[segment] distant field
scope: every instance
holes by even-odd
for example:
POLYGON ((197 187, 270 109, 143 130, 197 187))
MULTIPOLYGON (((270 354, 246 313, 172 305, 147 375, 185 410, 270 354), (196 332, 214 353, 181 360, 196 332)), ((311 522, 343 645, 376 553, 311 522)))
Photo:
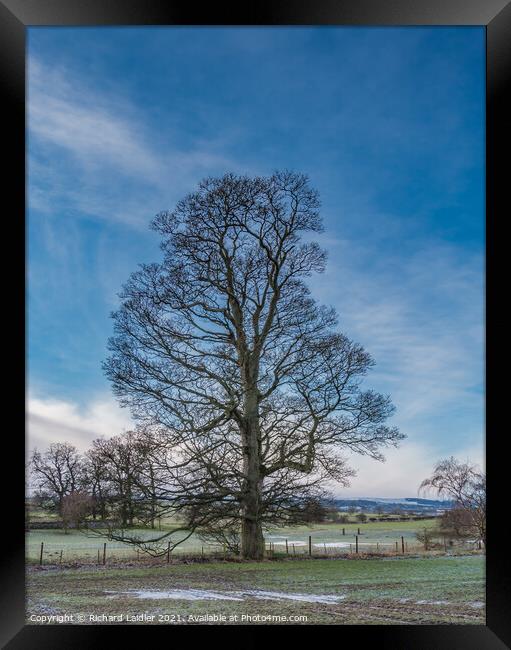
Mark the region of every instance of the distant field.
MULTIPOLYGON (((360 527, 359 550, 370 552, 381 551, 395 551, 395 541, 400 548, 402 535, 410 552, 421 548, 415 537, 415 531, 436 525, 434 520, 401 522, 373 522, 357 524, 329 524, 288 528, 268 531, 266 535, 267 544, 272 543, 276 554, 285 552, 285 540, 288 540, 288 554, 300 554, 308 551, 308 536, 312 536, 313 552, 318 553, 350 552, 350 543, 355 550, 355 537, 360 527), (341 533, 345 528, 345 536, 341 533)), ((95 535, 90 535, 70 529, 67 534, 61 529, 36 529, 27 533, 26 554, 29 561, 39 561, 41 541, 44 543, 43 558, 45 562, 52 563, 60 560, 60 551, 62 551, 63 562, 74 560, 96 560, 98 549, 102 554, 103 542, 107 542, 108 558, 126 559, 136 557, 136 551, 132 546, 116 541, 109 541, 95 535)), ((220 551, 221 547, 204 543, 196 535, 192 535, 189 539, 175 549, 174 553, 200 553, 203 546, 205 554, 214 551, 220 551)), ((137 528, 136 533, 147 539, 159 534, 158 531, 137 528)), ((170 525, 163 527, 171 529, 170 525)))
POLYGON ((128 617, 146 617, 145 623, 186 623, 217 622, 222 615, 227 623, 390 624, 484 624, 484 595, 485 591, 484 556, 473 555, 412 558, 285 560, 239 563, 174 564, 149 567, 102 567, 66 569, 33 567, 28 570, 27 589, 27 620, 34 623, 47 621, 47 616, 72 615, 70 622, 105 623, 109 620, 91 620, 90 615, 123 617, 109 622, 126 623, 128 617), (286 619, 263 618, 277 616, 286 619), (302 618, 290 620, 290 616, 302 618))

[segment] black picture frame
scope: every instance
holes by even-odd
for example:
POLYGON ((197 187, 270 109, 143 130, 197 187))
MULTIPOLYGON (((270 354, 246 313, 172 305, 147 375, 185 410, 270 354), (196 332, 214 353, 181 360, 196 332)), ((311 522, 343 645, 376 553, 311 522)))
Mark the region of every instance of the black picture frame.
MULTIPOLYGON (((8 375, 14 390, 9 406, 21 415, 25 391, 24 310, 24 284, 15 284, 12 279, 25 277, 25 234, 24 230, 25 190, 25 37, 28 26, 173 25, 479 25, 486 27, 487 63, 486 136, 487 275, 486 369, 498 367, 504 341, 498 342, 499 332, 503 338, 505 319, 499 319, 499 307, 502 297, 496 285, 501 276, 498 264, 505 239, 497 236, 497 222, 504 222, 509 164, 505 163, 508 143, 504 136, 511 114, 511 104, 505 93, 511 70, 511 1, 505 0, 258 0, 230 7, 224 2, 210 3, 204 7, 195 4, 169 0, 0 0, 0 82, 5 92, 2 105, 4 116, 3 154, 8 167, 3 190, 4 225, 13 226, 13 234, 5 239, 4 248, 17 252, 5 275, 12 294, 8 302, 10 331, 20 333, 21 344, 17 349, 9 343, 4 367, 19 371, 8 375)), ((110 648, 128 634, 132 643, 140 643, 158 633, 167 647, 189 641, 197 633, 221 637, 224 643, 230 639, 245 647, 259 647, 262 637, 275 633, 275 626, 252 626, 249 634, 241 634, 237 627, 109 626, 25 626, 24 491, 25 442, 19 426, 4 427, 4 466, 10 465, 15 473, 3 487, 3 493, 13 497, 5 500, 4 515, 9 531, 2 535, 0 609, 2 646, 10 649, 53 648, 110 648)), ((505 517, 501 518, 499 510, 505 507, 505 430, 498 425, 497 411, 504 403, 502 383, 492 379, 487 369, 486 457, 488 488, 487 623, 480 626, 345 626, 336 634, 339 645, 352 645, 347 635, 355 631, 357 646, 374 643, 374 647, 413 650, 506 648, 511 645, 509 566, 505 517)), ((330 626, 290 626, 283 629, 287 639, 294 641, 332 631, 330 626)))

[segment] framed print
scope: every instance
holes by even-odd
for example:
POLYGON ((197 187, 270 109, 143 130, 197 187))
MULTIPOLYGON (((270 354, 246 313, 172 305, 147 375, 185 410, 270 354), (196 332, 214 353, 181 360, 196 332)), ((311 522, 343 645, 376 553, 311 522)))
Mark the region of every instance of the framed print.
POLYGON ((7 276, 25 278, 21 286, 9 281, 23 353, 4 365, 18 370, 14 404, 24 392, 25 436, 9 428, 5 456, 12 471, 3 490, 6 510, 2 561, 2 642, 6 648, 108 647, 125 635, 183 643, 212 632, 257 648, 279 627, 291 638, 339 631, 340 639, 399 648, 505 648, 511 643, 508 619, 509 581, 505 532, 504 436, 496 418, 502 389, 487 370, 497 366, 499 281, 497 225, 504 218, 505 128, 511 110, 505 95, 511 61, 511 4, 505 0, 283 3, 200 9, 177 2, 47 2, 2 0, 0 39, 8 178, 4 190, 12 207, 5 215, 19 248, 7 276))

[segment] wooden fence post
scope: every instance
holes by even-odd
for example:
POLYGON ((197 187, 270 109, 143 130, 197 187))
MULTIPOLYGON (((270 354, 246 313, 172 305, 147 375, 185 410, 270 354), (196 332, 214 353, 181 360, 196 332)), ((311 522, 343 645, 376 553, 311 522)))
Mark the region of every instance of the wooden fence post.
POLYGON ((293 550, 293 555, 297 555, 296 554, 295 544, 293 542, 292 546, 293 550))
POLYGON ((401 536, 402 553, 404 554, 405 552, 405 547, 404 536, 401 536))
POLYGON ((100 562, 100 550, 98 547, 97 556, 97 563, 99 566, 100 562))
POLYGON ((355 551, 358 555, 358 536, 359 535, 355 536, 356 547, 356 551, 355 551))
POLYGON ((40 553, 40 559, 39 564, 42 565, 43 561, 43 554, 44 542, 41 542, 40 553))
POLYGON ((342 531, 343 537, 345 534, 345 528, 343 528, 342 531))
POLYGON ((287 555, 289 554, 288 545, 288 540, 286 538, 285 542, 286 554, 287 555))
POLYGON ((398 541, 396 541, 395 544, 396 549, 396 553, 398 553, 398 541))
POLYGON ((103 565, 107 564, 106 563, 106 543, 105 541, 103 548, 103 565))
POLYGON ((313 555, 312 554, 312 545, 311 536, 309 536, 308 545, 309 543, 309 556, 313 555))
POLYGON ((357 534, 360 535, 360 528, 357 529, 357 534))

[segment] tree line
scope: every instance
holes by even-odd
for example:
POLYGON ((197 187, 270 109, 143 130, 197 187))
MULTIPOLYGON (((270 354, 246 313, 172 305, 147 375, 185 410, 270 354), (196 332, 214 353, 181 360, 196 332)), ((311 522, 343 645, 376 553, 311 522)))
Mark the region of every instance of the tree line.
POLYGON ((120 529, 132 527, 136 524, 155 528, 159 512, 157 504, 157 485, 162 479, 161 467, 157 468, 154 458, 155 447, 153 439, 138 431, 130 431, 108 438, 99 438, 93 441, 90 448, 82 454, 71 443, 52 443, 45 451, 34 450, 30 459, 30 481, 36 503, 45 510, 57 514, 65 524, 79 525, 88 520, 97 521, 120 529))
MULTIPOLYGON (((161 531, 161 518, 167 515, 178 518, 172 532, 197 533, 203 540, 221 543, 233 552, 240 553, 240 542, 237 522, 229 518, 229 505, 225 510, 225 518, 220 520, 216 509, 213 519, 201 517, 194 507, 176 507, 174 494, 180 487, 173 484, 174 470, 167 457, 172 454, 166 434, 146 428, 140 428, 107 438, 97 438, 83 454, 70 442, 51 443, 44 451, 33 450, 29 463, 30 501, 44 511, 56 515, 64 529, 71 527, 91 530, 108 537, 135 543, 147 550, 157 551, 160 538, 173 542, 169 533, 158 534, 151 540, 132 531, 141 528, 161 531)), ((274 520, 292 525, 318 523, 332 516, 333 508, 324 491, 308 487, 296 493, 293 500, 289 502, 285 517, 280 513, 274 520)), ((279 505, 277 498, 274 507, 279 505)))

